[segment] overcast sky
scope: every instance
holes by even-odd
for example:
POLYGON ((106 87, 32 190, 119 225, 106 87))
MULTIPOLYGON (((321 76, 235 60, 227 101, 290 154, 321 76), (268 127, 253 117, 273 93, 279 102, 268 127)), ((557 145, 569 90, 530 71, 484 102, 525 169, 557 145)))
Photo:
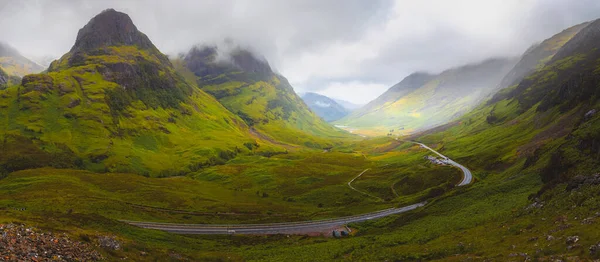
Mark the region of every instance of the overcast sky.
POLYGON ((229 38, 262 54, 276 70, 288 78, 298 93, 311 91, 357 103, 366 103, 409 74, 415 71, 438 72, 448 68, 497 56, 518 56, 528 47, 570 26, 600 17, 600 0, 594 0, 319 0, 122 0, 0 0, 0 41, 9 43, 26 55, 59 57, 70 49, 75 40, 78 29, 84 26, 94 15, 107 8, 111 8, 128 13, 141 31, 147 34, 159 49, 168 54, 182 53, 197 43, 219 43, 229 38))

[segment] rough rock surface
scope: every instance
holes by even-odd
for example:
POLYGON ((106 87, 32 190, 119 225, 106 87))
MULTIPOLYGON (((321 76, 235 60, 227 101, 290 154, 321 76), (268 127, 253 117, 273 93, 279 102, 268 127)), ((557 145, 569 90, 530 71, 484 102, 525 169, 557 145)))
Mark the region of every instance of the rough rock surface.
POLYGON ((42 232, 36 229, 14 224, 0 224, 0 261, 93 261, 102 260, 103 258, 98 252, 94 250, 90 244, 74 241, 65 235, 42 232))
POLYGON ((567 191, 578 189, 582 186, 585 185, 600 185, 600 174, 594 174, 596 175, 586 176, 577 176, 572 179, 569 183, 566 188, 567 191))
POLYGON ((85 26, 79 30, 75 44, 72 48, 71 52, 87 51, 109 46, 129 45, 133 45, 143 49, 156 49, 147 36, 139 31, 127 14, 115 11, 114 9, 107 9, 95 17, 85 26))
POLYGON ((1 89, 7 85, 9 80, 8 76, 0 67, 0 89, 1 89))

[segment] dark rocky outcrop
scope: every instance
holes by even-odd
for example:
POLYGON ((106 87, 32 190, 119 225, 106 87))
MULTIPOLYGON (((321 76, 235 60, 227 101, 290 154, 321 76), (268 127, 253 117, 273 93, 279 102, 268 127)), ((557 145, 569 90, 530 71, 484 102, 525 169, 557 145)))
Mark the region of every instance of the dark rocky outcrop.
POLYGON ((231 57, 235 65, 245 72, 255 73, 264 76, 268 75, 273 73, 273 72, 267 61, 262 58, 258 58, 256 55, 249 51, 244 49, 237 49, 231 53, 231 57))
POLYGON ((104 49, 107 47, 134 46, 142 50, 148 51, 152 55, 156 56, 161 63, 170 65, 169 59, 157 49, 147 36, 138 30, 131 19, 127 14, 110 9, 107 9, 90 20, 84 27, 79 30, 75 43, 70 52, 69 65, 74 66, 85 64, 86 59, 86 55, 99 56, 111 54, 110 50, 104 49))
POLYGON ((0 68, 0 90, 6 88, 7 84, 8 86, 9 79, 8 75, 0 68))
POLYGON ((184 58, 184 62, 187 68, 196 75, 201 77, 214 76, 234 71, 236 69, 232 67, 232 64, 229 64, 223 61, 217 61, 217 47, 210 47, 207 46, 203 47, 194 47, 186 54, 184 58))
POLYGON ((566 188, 567 191, 569 191, 577 189, 585 185, 600 185, 600 174, 594 174, 596 175, 588 176, 577 176, 570 180, 566 188))
MULTIPOLYGON (((230 51, 225 53, 220 53, 219 47, 209 46, 198 46, 193 48, 185 55, 184 60, 186 67, 196 75, 202 78, 213 78, 222 74, 227 74, 235 72, 242 73, 241 75, 233 74, 229 75, 230 79, 221 79, 221 81, 232 80, 241 80, 250 78, 259 81, 268 81, 274 74, 267 61, 248 50, 237 47, 230 51)), ((204 82, 207 84, 219 84, 214 82, 204 82)))
POLYGON ((600 242, 597 242, 599 243, 590 246, 589 248, 589 252, 591 256, 596 256, 600 254, 600 242))
POLYGON ((161 107, 166 108, 175 108, 193 92, 193 88, 181 75, 177 74, 170 60, 156 48, 146 35, 139 31, 128 15, 111 9, 107 9, 90 20, 79 32, 75 43, 70 52, 57 61, 53 62, 48 71, 55 72, 82 66, 86 66, 85 70, 98 72, 106 80, 118 84, 121 88, 107 90, 105 97, 113 115, 116 115, 128 106, 132 101, 140 100, 147 106, 153 108, 161 107))
POLYGON ((24 94, 32 91, 36 91, 44 93, 50 92, 53 88, 53 78, 48 75, 39 74, 37 75, 28 75, 23 78, 21 83, 22 87, 21 94, 24 94))
POLYGON ((116 11, 113 9, 107 9, 90 20, 86 26, 79 30, 75 43, 70 52, 75 53, 83 51, 89 51, 109 46, 133 45, 143 49, 157 49, 145 34, 141 33, 127 14, 116 11))

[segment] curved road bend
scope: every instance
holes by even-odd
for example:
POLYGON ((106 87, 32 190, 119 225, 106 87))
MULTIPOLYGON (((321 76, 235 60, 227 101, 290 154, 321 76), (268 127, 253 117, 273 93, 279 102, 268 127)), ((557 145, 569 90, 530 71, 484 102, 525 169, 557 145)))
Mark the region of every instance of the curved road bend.
MULTIPOLYGON (((228 225, 206 224, 185 224, 159 223, 121 220, 126 223, 143 228, 160 230, 173 233, 184 234, 290 234, 299 233, 320 232, 326 230, 330 230, 336 227, 351 223, 361 222, 410 211, 418 208, 424 206, 426 202, 419 203, 399 208, 393 208, 360 215, 333 219, 312 221, 262 224, 234 224, 228 225)), ((464 175, 463 180, 457 186, 469 185, 472 181, 472 175, 470 170, 420 142, 410 142, 418 144, 436 154, 444 159, 450 164, 461 169, 464 175)), ((352 188, 351 183, 368 170, 365 170, 351 181, 347 184, 352 188)))
POLYGON ((464 186, 470 184, 472 181, 472 175, 471 171, 462 165, 458 163, 443 155, 422 143, 410 141, 413 143, 418 144, 422 147, 429 150, 444 159, 446 159, 449 164, 458 168, 461 169, 464 175, 462 181, 456 186, 464 186))
POLYGON ((121 220, 126 223, 143 228, 160 230, 180 234, 289 234, 300 233, 319 232, 332 229, 349 223, 362 222, 387 216, 402 213, 416 209, 425 205, 426 202, 419 203, 399 208, 393 208, 360 215, 332 219, 311 221, 278 223, 260 224, 235 224, 227 225, 205 224, 181 224, 129 221, 121 220))

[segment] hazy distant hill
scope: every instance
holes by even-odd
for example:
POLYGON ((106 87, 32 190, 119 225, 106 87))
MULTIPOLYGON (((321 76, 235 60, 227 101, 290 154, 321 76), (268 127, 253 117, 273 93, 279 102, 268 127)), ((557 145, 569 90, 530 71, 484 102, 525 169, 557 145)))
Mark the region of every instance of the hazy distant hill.
POLYGON ((437 75, 432 75, 425 73, 414 73, 395 85, 375 100, 363 107, 353 112, 348 116, 336 122, 336 124, 347 126, 356 132, 366 134, 386 134, 390 129, 401 130, 404 134, 433 127, 442 124, 467 112, 472 109, 485 98, 497 90, 498 83, 515 64, 517 59, 505 58, 496 58, 447 70, 437 75))
POLYGON ((325 120, 329 122, 337 120, 347 115, 349 111, 334 100, 330 98, 316 93, 309 92, 302 95, 302 98, 309 108, 319 116, 325 120))
POLYGON ((365 105, 363 104, 358 104, 350 102, 345 100, 332 98, 333 100, 350 112, 358 109, 365 105))
POLYGON ((22 77, 27 74, 38 73, 46 69, 21 55, 16 49, 12 47, 5 43, 0 42, 0 66, 7 74, 22 77))

